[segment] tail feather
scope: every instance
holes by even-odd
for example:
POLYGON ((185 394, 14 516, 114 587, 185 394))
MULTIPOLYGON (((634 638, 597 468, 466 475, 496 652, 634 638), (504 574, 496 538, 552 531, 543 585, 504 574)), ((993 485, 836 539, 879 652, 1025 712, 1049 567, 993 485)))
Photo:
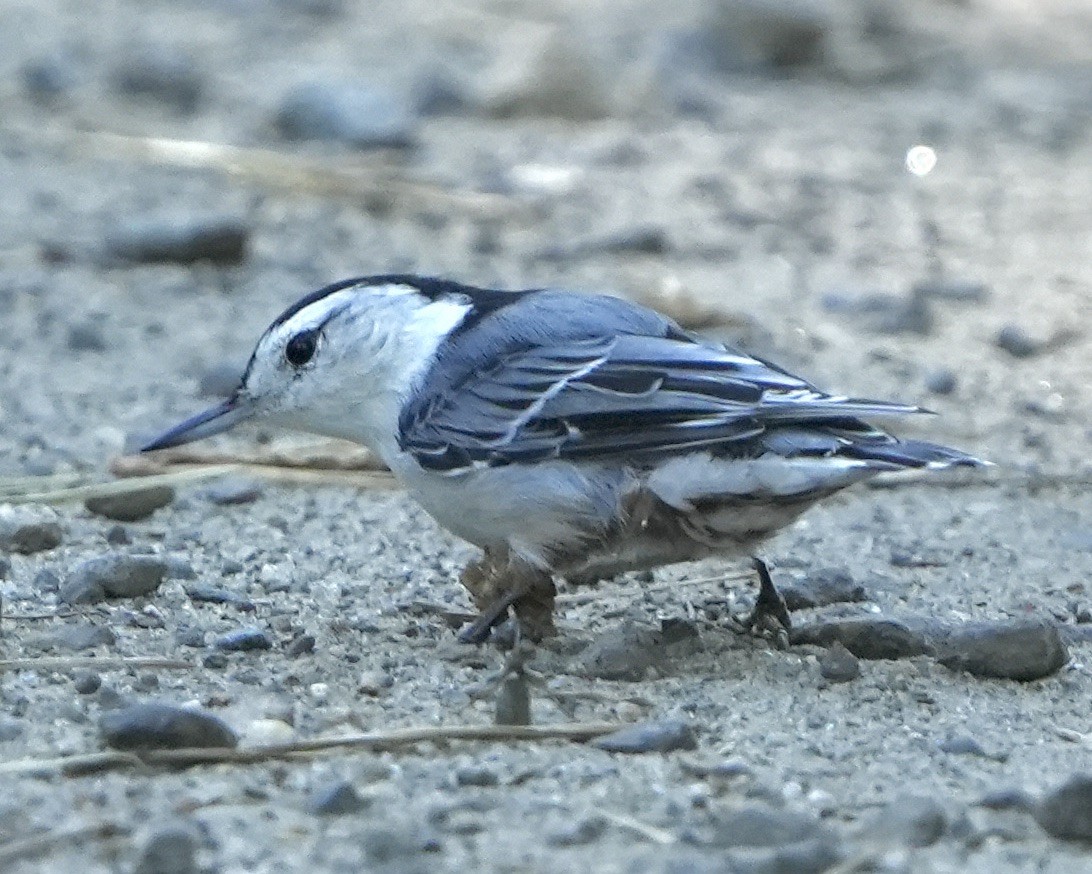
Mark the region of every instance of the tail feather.
POLYGON ((956 449, 929 442, 916 440, 893 440, 889 442, 869 441, 853 442, 843 448, 838 454, 846 457, 904 468, 921 468, 940 469, 952 467, 983 467, 990 463, 956 449))

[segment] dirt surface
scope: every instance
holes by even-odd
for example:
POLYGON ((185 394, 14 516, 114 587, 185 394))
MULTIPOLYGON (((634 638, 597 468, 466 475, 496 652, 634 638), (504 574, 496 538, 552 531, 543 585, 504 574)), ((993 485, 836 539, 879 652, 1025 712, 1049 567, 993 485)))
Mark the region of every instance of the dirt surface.
MULTIPOLYGON (((0 476, 105 475, 109 461, 143 435, 213 402, 197 386, 243 362, 267 321, 308 289, 351 275, 408 270, 508 288, 555 284, 629 294, 780 362, 831 390, 917 402, 938 412, 900 430, 970 450, 998 465, 975 479, 856 489, 817 508, 767 546, 779 582, 804 588, 844 571, 866 600, 796 611, 797 626, 843 617, 895 618, 934 642, 962 624, 1043 622, 1060 627, 1069 661, 1037 682, 984 678, 946 668, 931 654, 863 661, 839 683, 825 649, 800 643, 782 651, 733 630, 724 613, 748 608, 756 590, 747 579, 700 583, 740 568, 712 561, 563 593, 558 635, 529 662, 534 724, 686 720, 697 748, 627 755, 562 741, 424 743, 385 752, 339 752, 241 765, 138 767, 71 777, 24 763, 104 749, 100 718, 138 700, 198 705, 221 717, 249 745, 405 727, 493 723, 495 676, 506 653, 458 645, 442 612, 469 610, 457 573, 472 554, 396 490, 203 482, 180 487, 171 503, 140 522, 115 522, 72 502, 24 511, 53 548, 0 547, 0 654, 4 659, 149 656, 183 659, 189 668, 0 669, 0 871, 42 871, 950 871, 1092 871, 1087 844, 1050 837, 1031 815, 1038 798, 1092 767, 1092 244, 1092 18, 1085 3, 894 3, 869 24, 853 4, 813 4, 798 33, 769 13, 794 4, 741 3, 754 21, 708 66, 717 3, 560 5, 294 2, 111 3, 90 18, 81 4, 4 2, 0 42, 0 476), (389 88, 396 149, 286 140, 274 122, 288 92, 306 81, 389 88), (135 262, 118 234, 147 235, 134 221, 204 222, 229 219, 210 234, 231 262, 233 233, 246 238, 239 264, 135 262), (66 602, 92 557, 149 553, 165 559, 165 578, 146 595, 66 602), (906 171, 909 148, 932 147, 937 166, 922 177, 906 171), (273 155, 150 143, 141 136, 272 150, 273 155), (583 650, 606 646, 633 679, 620 680, 583 650), (248 628, 258 648, 234 651, 221 638, 248 628)), ((243 449, 271 437, 251 430, 218 445, 243 449)))

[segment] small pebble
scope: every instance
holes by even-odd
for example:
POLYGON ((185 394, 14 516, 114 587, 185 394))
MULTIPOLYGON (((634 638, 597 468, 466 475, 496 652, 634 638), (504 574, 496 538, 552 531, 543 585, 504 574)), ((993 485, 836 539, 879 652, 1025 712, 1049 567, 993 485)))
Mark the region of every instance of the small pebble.
POLYGON ((226 589, 203 583, 198 582, 188 584, 184 587, 184 591, 191 601, 205 603, 242 605, 251 603, 234 592, 226 589))
POLYGON ((860 618, 811 623, 793 628, 790 634, 791 644, 813 644, 826 647, 837 641, 841 642, 850 653, 859 658, 868 660, 906 658, 928 653, 930 649, 924 637, 896 620, 873 618, 860 618))
POLYGON ((834 567, 809 571, 803 579, 782 585, 779 589, 790 612, 841 603, 858 602, 868 599, 864 585, 856 582, 848 572, 834 567))
POLYGON ((86 321, 69 326, 66 341, 66 345, 70 350, 80 352, 85 351, 100 352, 109 349, 101 324, 97 321, 86 321))
POLYGON ((197 574, 191 562, 186 556, 179 554, 175 554, 166 556, 167 568, 167 578, 177 580, 192 580, 196 578, 197 574))
POLYGON ((19 738, 24 732, 24 724, 18 720, 0 716, 0 743, 8 742, 19 738))
POLYGON ((63 542, 63 533, 58 514, 52 508, 35 505, 0 505, 0 550, 23 554, 31 554, 54 549, 63 542))
POLYGON ((976 676, 1024 681, 1033 681, 1056 673, 1069 661, 1069 654, 1057 627, 1052 623, 987 623, 959 629, 936 642, 939 662, 953 670, 965 671, 976 676))
POLYGON ((105 535, 106 542, 112 546, 131 545, 132 539, 127 529, 120 524, 111 526, 107 531, 105 535))
POLYGON ((143 842, 137 862, 133 869, 134 874, 199 874, 200 870, 197 860, 199 845, 196 829, 182 823, 175 823, 164 826, 155 827, 143 842))
POLYGON ((574 822, 565 825, 547 834, 544 841, 550 846, 565 847, 585 846, 598 840, 606 831, 608 823, 603 817, 596 814, 581 817, 574 822))
POLYGON ((933 798, 921 796, 903 795, 894 799, 865 824, 863 834, 866 839, 881 845, 896 844, 913 848, 933 846, 944 835, 948 827, 947 813, 941 804, 933 798))
POLYGON ((89 623, 68 624, 68 625, 46 633, 36 640, 36 644, 42 651, 58 651, 79 652, 102 646, 110 647, 117 641, 114 633, 105 626, 89 623))
POLYGON ((909 333, 925 336, 932 332, 935 321, 928 296, 920 294, 898 296, 886 294, 845 295, 837 293, 829 293, 821 297, 821 304, 827 311, 851 317, 865 329, 875 333, 895 335, 909 333))
POLYGON ((41 105, 53 104, 70 92, 78 85, 82 77, 74 59, 63 53, 59 53, 28 62, 19 70, 24 92, 35 102, 41 105))
POLYGON ((245 259, 250 233, 249 227, 238 218, 218 216, 179 216, 160 218, 148 218, 130 221, 115 231, 105 242, 105 251, 109 256, 125 261, 141 263, 169 262, 187 264, 204 261, 223 266, 239 264, 245 259))
POLYGON ((860 677, 861 671, 859 660, 839 640, 835 640, 827 650, 820 656, 819 661, 820 672, 822 677, 832 683, 842 683, 851 681, 860 677))
POLYGON ((651 752, 663 753, 678 750, 694 750, 697 746, 697 741, 691 724, 683 720, 675 719, 668 719, 660 721, 652 721, 626 727, 592 741, 592 745, 604 751, 633 754, 651 752))
POLYGON ((175 489, 170 486, 154 486, 152 487, 117 494, 88 498, 85 502, 85 506, 91 513, 121 522, 132 522, 146 519, 156 511, 171 504, 175 497, 175 489))
POLYGON ((412 147, 416 140, 416 122, 406 103, 394 94, 384 89, 356 83, 313 83, 297 87, 284 98, 275 118, 275 126, 282 136, 291 140, 317 140, 342 142, 360 149, 412 147))
POLYGON ((273 645, 272 639, 263 629, 253 627, 236 630, 223 635, 216 639, 215 644, 216 648, 225 651, 241 651, 270 650, 273 645))
POLYGON ((291 640, 286 649, 287 654, 291 657, 296 657, 314 652, 316 647, 316 639, 314 635, 308 634, 300 634, 291 640))
POLYGON ((61 599, 70 604, 94 603, 109 597, 135 597, 149 594, 157 589, 165 577, 167 568, 166 562, 158 556, 138 554, 112 553, 83 561, 76 566, 63 583, 60 592, 61 599))
POLYGON ((204 89, 204 82, 200 68, 189 56, 173 48, 165 46, 149 46, 124 60, 113 73, 114 86, 121 94, 150 98, 173 107, 182 112, 193 112, 197 107, 204 89))
POLYGON ((958 380, 954 371, 945 367, 930 369, 925 375, 924 380, 925 389, 934 394, 944 396, 952 394, 958 388, 958 380))
POLYGON ((1015 787, 1008 787, 989 792, 977 802, 978 806, 993 810, 1013 810, 1030 811, 1035 808, 1036 802, 1032 795, 1023 788, 1015 787))
POLYGON ((148 702, 128 706, 103 714, 100 723, 100 731, 107 746, 117 749, 232 748, 237 744, 237 736, 222 720, 205 710, 186 708, 167 703, 148 702))
POLYGON ((995 345, 1015 358, 1027 358, 1037 356, 1043 349, 1043 344, 1031 338, 1024 329, 1017 325, 1011 323, 1002 327, 995 338, 995 345))
POLYGON ((583 650, 575 656, 573 668, 574 672, 587 678, 636 682, 642 680, 650 669, 661 660, 661 634, 656 630, 628 622, 622 625, 602 632, 583 650))
POLYGON ((263 494, 263 486, 261 482, 253 478, 241 477, 225 477, 212 484, 206 489, 205 496, 211 503, 224 506, 248 504, 258 499, 263 494))
POLYGON ((940 742, 938 746, 941 751, 953 755, 966 755, 989 759, 996 758, 988 753, 975 738, 967 734, 954 734, 940 742))
POLYGON ((1066 840, 1092 842, 1092 774, 1078 774, 1069 779, 1066 783, 1045 795, 1034 815, 1036 820, 1045 831, 1055 837, 1066 840))
POLYGON ((497 786, 500 781, 498 774, 493 770, 480 766, 463 766, 456 769, 455 776, 455 782, 457 786, 464 787, 468 786, 485 787, 497 786))
POLYGON ((783 847, 820 838, 824 835, 823 827, 817 818, 810 813, 774 807, 761 802, 721 812, 707 825, 687 835, 688 842, 721 849, 744 847, 783 847))
POLYGON ((310 807, 314 814, 322 816, 337 816, 360 812, 368 807, 368 801, 361 797, 351 783, 343 780, 339 780, 318 790, 311 799, 310 807))
POLYGON ((81 672, 75 676, 73 683, 75 691, 82 695, 87 695, 92 694, 98 691, 102 684, 102 680, 99 674, 91 672, 81 672))

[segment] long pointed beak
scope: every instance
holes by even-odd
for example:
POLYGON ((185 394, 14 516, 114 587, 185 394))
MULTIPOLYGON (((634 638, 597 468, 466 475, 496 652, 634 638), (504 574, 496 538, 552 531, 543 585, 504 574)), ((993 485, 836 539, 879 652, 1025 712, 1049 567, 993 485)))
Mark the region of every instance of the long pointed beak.
POLYGON ((140 448, 139 452, 147 452, 181 445, 221 433, 252 416, 255 412, 249 401, 233 396, 222 403, 190 418, 163 433, 140 448))

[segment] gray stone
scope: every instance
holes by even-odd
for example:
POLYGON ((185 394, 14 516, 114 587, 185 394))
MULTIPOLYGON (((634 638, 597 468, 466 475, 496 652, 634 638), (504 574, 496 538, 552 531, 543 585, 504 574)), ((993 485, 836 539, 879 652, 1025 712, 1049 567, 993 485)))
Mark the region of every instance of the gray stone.
POLYGON ((92 672, 81 672, 74 677, 73 682, 73 686, 76 692, 82 695, 88 695, 96 693, 102 685, 102 680, 100 675, 92 672))
POLYGON ((821 304, 827 311, 845 315, 852 318, 863 329, 873 333, 894 335, 910 333, 925 336, 933 331, 934 319, 929 297, 920 293, 906 295, 878 294, 846 295, 832 292, 821 296, 821 304))
POLYGON ((958 386, 958 379, 955 373, 950 368, 940 367, 929 370, 925 375, 923 381, 925 388, 930 392, 937 395, 949 395, 955 392, 958 386))
POLYGON ((861 673, 859 660, 837 639, 823 654, 819 660, 820 673, 823 678, 833 683, 843 683, 859 678, 861 673))
POLYGON ((224 506, 248 504, 254 502, 262 495, 264 488, 261 482, 253 478, 245 477, 229 476, 215 482, 206 489, 205 496, 211 503, 224 506))
POLYGON ((1032 622, 1018 624, 986 623, 960 629, 935 642, 939 661, 947 667, 984 677, 1031 681, 1051 675, 1061 669, 1069 661, 1069 654, 1057 627, 1052 624, 1032 622))
POLYGON ((70 325, 67 334, 66 344, 69 349, 75 351, 91 351, 96 352, 105 351, 108 346, 102 326, 98 320, 90 320, 70 325))
POLYGON ((774 807, 764 804, 751 804, 725 812, 703 828, 684 836, 688 841, 711 847, 722 848, 765 847, 780 847, 823 838, 825 831, 819 820, 809 813, 774 807))
POLYGON ((182 215, 173 217, 144 218, 128 222, 115 231, 106 241, 105 250, 108 256, 129 262, 146 263, 166 262, 186 264, 205 261, 220 265, 233 265, 241 263, 246 257, 250 228, 240 219, 228 216, 203 216, 182 215))
POLYGON ((765 67, 786 68, 817 64, 822 61, 832 21, 831 5, 821 0, 719 0, 710 4, 708 17, 702 29, 702 45, 698 47, 708 53, 710 61, 717 70, 731 72, 765 67))
POLYGON ((25 93, 35 102, 42 105, 54 104, 74 90, 83 77, 82 73, 73 57, 65 52, 58 52, 30 61, 22 66, 19 72, 22 86, 25 93))
POLYGON ((800 841, 773 848, 746 848, 729 850, 727 855, 733 874, 821 874, 841 862, 844 856, 833 836, 825 836, 819 839, 800 841))
POLYGON ((662 660, 661 645, 662 641, 660 632, 648 627, 628 622, 600 634, 583 650, 575 656, 573 667, 574 672, 585 677, 608 680, 639 681, 645 677, 649 669, 662 660))
POLYGON ((793 645, 806 644, 829 646, 836 641, 840 641, 851 654, 862 659, 889 659, 906 658, 928 653, 931 649, 924 637, 896 620, 873 618, 859 618, 813 623, 793 628, 790 634, 790 641, 793 645))
POLYGON ((67 625, 44 634, 33 642, 34 646, 43 651, 57 651, 78 652, 102 646, 111 646, 117 641, 114 633, 105 626, 89 623, 77 623, 67 625))
POLYGON ((134 597, 149 594, 157 589, 166 575, 167 564, 161 557, 150 555, 119 553, 112 553, 83 561, 75 567, 61 587, 60 598, 70 604, 94 603, 108 597, 134 597))
POLYGON ((486 787, 497 786, 500 781, 499 776, 494 770, 481 766, 472 765, 458 767, 455 772, 455 782, 457 786, 463 787, 467 786, 486 787))
POLYGON ((978 740, 970 735, 961 733, 951 735, 937 745, 940 750, 951 755, 964 755, 997 760, 998 756, 989 754, 978 740))
POLYGON ((545 835, 545 841, 549 846, 564 847, 582 846, 595 842, 605 833, 608 824, 604 817, 597 814, 590 814, 553 830, 545 835))
POLYGON ((84 505, 90 512, 103 517, 122 522, 140 521, 149 517, 157 510, 167 506, 174 500, 175 490, 169 486, 155 486, 123 493, 89 498, 84 505))
POLYGON ((265 630, 255 627, 249 627, 232 631, 217 638, 215 642, 216 648, 225 651, 244 651, 267 650, 271 649, 273 645, 272 640, 265 630))
POLYGON ((191 57, 172 47, 159 45, 145 46, 123 60, 115 70, 112 77, 115 88, 122 94, 152 99, 183 112, 192 112, 197 108, 204 90, 204 80, 201 71, 191 57))
POLYGON ((595 739, 591 744, 603 751, 634 754, 650 752, 664 753, 679 750, 693 750, 698 746, 692 725, 686 721, 678 719, 665 719, 665 720, 645 722, 626 727, 595 739))
POLYGON ((317 642, 315 636, 310 634, 300 634, 293 638, 286 648, 286 653, 291 657, 296 657, 314 652, 316 647, 317 642))
POLYGON ((859 602, 867 599, 865 587, 855 581, 848 572, 837 568, 825 568, 808 571, 806 578, 780 585, 779 590, 790 612, 805 609, 812 609, 838 603, 859 602))
POLYGON ((133 870, 135 874, 197 874, 200 870, 197 859, 199 848, 197 830, 185 823, 173 823, 168 825, 155 827, 144 839, 139 856, 133 870))
POLYGON ((102 716, 99 729, 107 746, 118 749, 232 748, 237 744, 237 736, 222 720, 205 710, 186 708, 168 703, 145 702, 110 711, 102 716))
POLYGON ((226 604, 253 608, 252 602, 227 589, 199 582, 188 584, 184 587, 185 594, 193 601, 205 603, 226 604))
POLYGON ((50 508, 37 505, 0 505, 0 550, 24 554, 30 554, 53 549, 60 545, 63 539, 63 532, 57 513, 50 508))
POLYGON ((1092 842, 1092 774, 1080 774, 1072 777, 1065 784, 1046 794, 1034 814, 1036 820, 1043 829, 1052 836, 1067 840, 1092 842))
POLYGON ((1015 358, 1028 358, 1036 356, 1044 350, 1045 344, 1031 338, 1022 327, 1011 323, 1002 327, 995 338, 995 345, 1015 358))
POLYGON ((894 799, 864 825, 864 836, 872 842, 882 845, 895 843, 908 847, 920 848, 933 845, 944 835, 948 827, 947 813, 941 804, 933 798, 913 795, 903 795, 894 799))
POLYGON ((342 780, 338 780, 316 791, 310 803, 310 808, 314 814, 322 816, 332 816, 343 815, 360 812, 368 807, 368 801, 360 796, 350 782, 342 780))
POLYGON ((0 743, 8 742, 19 738, 24 732, 24 724, 18 720, 0 716, 0 743))
POLYGON ((316 140, 341 142, 359 149, 384 148, 406 148, 414 145, 416 138, 416 120, 406 102, 385 89, 360 83, 308 83, 296 88, 284 98, 275 118, 275 126, 284 138, 294 140, 316 140))
POLYGON ((1006 787, 988 792, 977 802, 978 806, 992 810, 1009 810, 1032 811, 1036 808, 1036 801, 1028 791, 1019 787, 1006 787))

